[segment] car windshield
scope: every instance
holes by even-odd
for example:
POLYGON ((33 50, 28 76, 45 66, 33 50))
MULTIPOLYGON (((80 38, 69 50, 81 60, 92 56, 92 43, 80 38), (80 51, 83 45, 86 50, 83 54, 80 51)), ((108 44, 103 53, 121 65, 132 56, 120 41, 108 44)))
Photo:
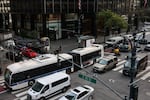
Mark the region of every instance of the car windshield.
POLYGON ((38 82, 36 82, 32 87, 33 90, 37 92, 41 91, 41 89, 42 89, 44 85, 38 82))
POLYGON ((75 93, 71 92, 70 92, 66 94, 65 97, 66 98, 69 100, 75 100, 75 99, 77 95, 75 93))
POLYGON ((100 59, 98 63, 103 65, 107 65, 107 61, 102 59, 101 60, 100 59))

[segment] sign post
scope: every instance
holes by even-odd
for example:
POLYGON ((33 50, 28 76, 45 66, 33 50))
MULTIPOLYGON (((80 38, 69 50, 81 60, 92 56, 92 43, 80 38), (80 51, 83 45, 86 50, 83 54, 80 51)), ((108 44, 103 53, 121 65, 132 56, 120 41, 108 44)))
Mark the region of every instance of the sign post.
POLYGON ((86 76, 82 74, 77 75, 80 76, 78 77, 85 80, 96 84, 96 80, 90 77, 86 76))

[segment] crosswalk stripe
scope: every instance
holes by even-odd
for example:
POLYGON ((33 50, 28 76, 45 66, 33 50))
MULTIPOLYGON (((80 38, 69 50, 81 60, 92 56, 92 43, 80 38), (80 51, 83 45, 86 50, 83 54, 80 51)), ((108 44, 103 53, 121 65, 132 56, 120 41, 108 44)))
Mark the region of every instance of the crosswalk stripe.
POLYGON ((24 96, 19 98, 19 100, 27 100, 27 95, 24 96))
POLYGON ((116 71, 120 70, 121 68, 123 68, 123 65, 121 65, 122 64, 125 63, 125 60, 124 60, 118 63, 117 66, 119 66, 119 67, 114 68, 113 70, 116 71), (120 66, 119 66, 120 65, 120 66))
POLYGON ((148 78, 149 76, 150 78, 150 72, 147 73, 140 78, 143 80, 144 80, 148 78))
POLYGON ((4 86, 5 84, 4 83, 0 83, 0 86, 4 86))
POLYGON ((122 70, 120 70, 119 73, 122 73, 122 70))
POLYGON ((23 91, 25 91, 29 89, 29 87, 21 89, 20 90, 12 91, 11 94, 17 94, 23 91))
POLYGON ((5 81, 4 80, 0 80, 0 83, 4 83, 5 81))
POLYGON ((137 77, 139 77, 149 70, 150 68, 150 66, 146 66, 148 67, 143 71, 137 74, 137 77))
POLYGON ((24 91, 20 93, 16 94, 16 97, 20 97, 26 95, 28 90, 24 91))
POLYGON ((3 80, 4 80, 4 76, 0 76, 0 81, 3 80))
POLYGON ((63 93, 62 93, 58 95, 53 97, 54 98, 47 99, 50 100, 56 100, 65 94, 63 93))

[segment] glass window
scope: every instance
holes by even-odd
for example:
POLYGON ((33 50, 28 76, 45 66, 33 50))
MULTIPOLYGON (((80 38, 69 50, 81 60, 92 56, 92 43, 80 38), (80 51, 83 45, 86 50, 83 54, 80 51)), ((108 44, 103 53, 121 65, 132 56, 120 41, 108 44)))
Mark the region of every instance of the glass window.
POLYGON ((43 93, 49 89, 49 85, 46 85, 41 93, 43 93))
POLYGON ((84 96, 89 92, 87 91, 85 91, 80 94, 79 95, 77 98, 78 99, 82 98, 84 96))
POLYGON ((41 91, 41 89, 42 89, 44 85, 38 82, 36 82, 32 87, 33 90, 37 92, 41 91))
POLYGON ((66 100, 75 100, 75 99, 77 95, 75 93, 71 92, 70 92, 66 94, 65 97, 66 98, 68 99, 66 100))
POLYGON ((107 65, 108 62, 105 60, 101 59, 98 63, 99 63, 103 65, 107 65))
POLYGON ((68 77, 65 78, 52 83, 52 87, 56 86, 62 83, 67 81, 68 79, 68 77))

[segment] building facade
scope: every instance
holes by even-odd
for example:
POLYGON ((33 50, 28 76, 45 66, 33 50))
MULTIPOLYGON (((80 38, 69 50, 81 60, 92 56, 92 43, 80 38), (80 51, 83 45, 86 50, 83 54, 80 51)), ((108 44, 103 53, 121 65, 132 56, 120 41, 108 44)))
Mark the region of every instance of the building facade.
MULTIPOLYGON (((99 12, 104 9, 109 9, 121 15, 126 15, 130 10, 132 6, 132 9, 136 9, 136 7, 140 7, 138 3, 139 3, 139 0, 0 0, 2 1, 9 2, 8 5, 10 6, 8 12, 3 12, 6 14, 11 14, 12 24, 12 28, 16 33, 20 34, 24 33, 25 34, 30 34, 31 30, 37 32, 39 37, 44 36, 48 36, 53 39, 56 39, 65 38, 69 35, 82 35, 86 34, 95 36, 97 35, 96 20, 96 13, 99 12)), ((1 3, 1 9, 3 7, 2 4, 6 4, 5 3, 1 3)))

